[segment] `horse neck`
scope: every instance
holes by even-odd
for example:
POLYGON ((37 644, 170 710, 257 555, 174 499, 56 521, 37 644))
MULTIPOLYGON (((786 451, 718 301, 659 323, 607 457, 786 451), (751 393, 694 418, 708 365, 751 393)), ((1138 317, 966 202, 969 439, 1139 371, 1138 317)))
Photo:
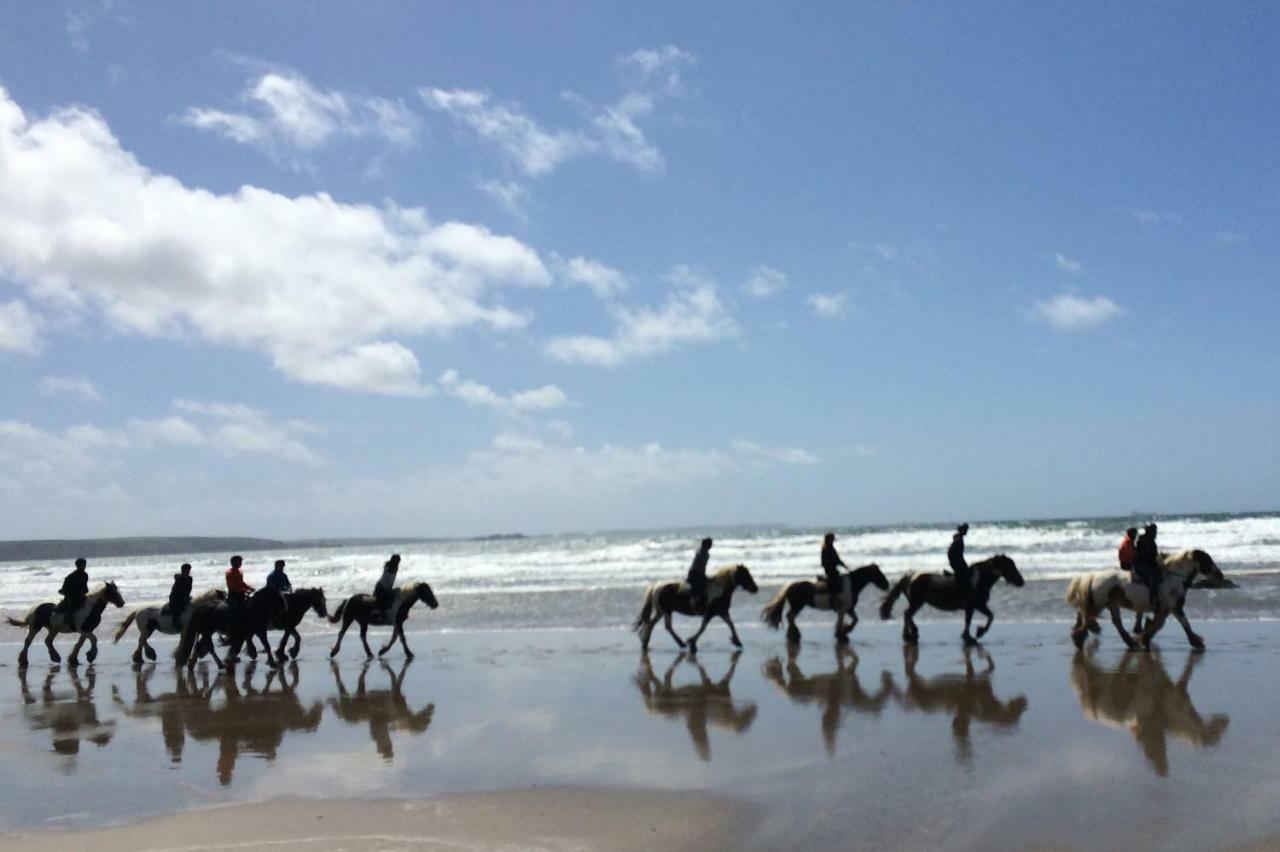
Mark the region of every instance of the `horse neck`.
POLYGON ((998 570, 986 563, 980 563, 976 566, 978 569, 978 580, 975 591, 982 593, 986 593, 990 591, 1001 576, 998 570))
POLYGON ((849 572, 850 584, 851 592, 856 595, 871 581, 872 570, 868 567, 864 566, 849 572))
POLYGON ((104 588, 96 592, 96 600, 93 595, 88 599, 92 600, 91 614, 99 616, 104 612, 108 603, 104 588))

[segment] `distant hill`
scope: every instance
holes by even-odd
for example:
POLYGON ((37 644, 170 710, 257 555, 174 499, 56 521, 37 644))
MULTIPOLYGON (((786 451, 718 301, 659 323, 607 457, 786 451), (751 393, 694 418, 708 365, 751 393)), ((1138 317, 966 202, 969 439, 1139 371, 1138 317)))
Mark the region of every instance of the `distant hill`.
POLYGON ((219 552, 235 552, 282 548, 288 546, 285 542, 254 538, 180 537, 131 537, 123 538, 68 540, 36 540, 0 542, 0 562, 43 560, 73 560, 78 557, 97 558, 219 552))

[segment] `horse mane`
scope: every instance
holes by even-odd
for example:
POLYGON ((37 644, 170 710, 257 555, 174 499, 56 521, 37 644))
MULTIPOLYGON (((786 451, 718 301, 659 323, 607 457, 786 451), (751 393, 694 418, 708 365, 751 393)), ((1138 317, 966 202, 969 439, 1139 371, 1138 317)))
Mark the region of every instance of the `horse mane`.
POLYGON ((108 582, 97 583, 86 592, 86 597, 103 594, 109 585, 113 585, 112 581, 106 581, 108 582))
POLYGON ((720 567, 707 579, 725 583, 731 583, 738 569, 744 567, 740 564, 733 564, 720 567))

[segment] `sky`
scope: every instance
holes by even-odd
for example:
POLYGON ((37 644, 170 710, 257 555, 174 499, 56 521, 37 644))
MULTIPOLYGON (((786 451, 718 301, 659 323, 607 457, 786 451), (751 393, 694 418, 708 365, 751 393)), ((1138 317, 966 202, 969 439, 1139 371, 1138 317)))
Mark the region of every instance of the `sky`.
POLYGON ((118 0, 0 4, 0 539, 131 535, 422 536, 766 523, 820 526, 1114 514, 1274 510, 1280 478, 1280 350, 1274 325, 1280 313, 1280 8, 1273 4, 547 3, 140 4, 118 0))

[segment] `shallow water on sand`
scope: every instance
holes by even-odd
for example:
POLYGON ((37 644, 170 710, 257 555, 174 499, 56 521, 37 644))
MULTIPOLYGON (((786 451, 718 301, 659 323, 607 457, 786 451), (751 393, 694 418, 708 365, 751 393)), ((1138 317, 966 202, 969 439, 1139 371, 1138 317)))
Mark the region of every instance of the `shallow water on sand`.
POLYGON ((1108 626, 1100 646, 1078 656, 1060 625, 998 624, 985 647, 965 651, 956 640, 958 624, 924 625, 919 649, 905 648, 891 625, 859 626, 852 649, 838 649, 816 629, 797 651, 764 630, 743 630, 746 650, 733 654, 721 629, 711 628, 696 659, 680 654, 657 633, 650 655, 640 655, 634 635, 615 630, 415 635, 418 658, 365 662, 354 644, 332 666, 315 640, 279 672, 250 662, 223 676, 203 662, 191 676, 166 662, 171 644, 156 643, 162 661, 134 671, 123 654, 106 654, 95 667, 48 667, 38 648, 25 675, 11 665, 16 647, 0 648, 0 833, 91 826, 216 804, 292 795, 374 798, 557 785, 704 791, 746 801, 763 816, 750 844, 762 848, 863 844, 895 848, 1041 845, 1212 848, 1280 832, 1280 739, 1275 732, 1280 623, 1204 622, 1208 654, 1191 655, 1175 626, 1161 636, 1162 651, 1126 655, 1108 626))

